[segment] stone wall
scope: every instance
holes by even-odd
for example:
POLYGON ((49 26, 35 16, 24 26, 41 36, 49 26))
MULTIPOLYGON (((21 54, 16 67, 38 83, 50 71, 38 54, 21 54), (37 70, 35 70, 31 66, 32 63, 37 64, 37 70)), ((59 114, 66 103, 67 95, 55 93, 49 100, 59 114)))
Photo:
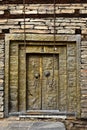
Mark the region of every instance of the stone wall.
POLYGON ((81 44, 81 79, 80 77, 81 83, 81 117, 84 118, 84 117, 87 118, 87 41, 82 41, 81 44))
MULTIPOLYGON (((56 34, 68 34, 70 35, 75 34, 76 30, 77 29, 81 29, 82 35, 81 50, 79 50, 81 55, 81 75, 80 80, 81 98, 81 118, 87 118, 87 49, 86 35, 87 33, 87 4, 56 4, 55 10, 56 16, 55 22, 56 28, 55 26, 56 34)), ((24 14, 24 8, 23 4, 1 4, 0 7, 0 117, 3 117, 4 105, 3 94, 4 96, 4 55, 4 42, 5 36, 4 34, 8 33, 12 34, 13 33, 24 33, 24 18, 23 20, 24 14)), ((54 14, 53 16, 54 11, 53 4, 26 4, 25 11, 25 18, 26 16, 25 23, 25 32, 28 33, 46 34, 50 34, 54 33, 54 14)), ((2 0, 0 0, 0 1, 4 1, 2 0)))
POLYGON ((3 98, 4 94, 4 90, 3 92, 4 88, 4 40, 0 40, 0 117, 2 118, 4 114, 3 112, 4 110, 4 100, 3 98))
MULTIPOLYGON (((82 34, 86 34, 87 30, 86 28, 87 26, 87 18, 84 18, 83 16, 87 14, 87 4, 62 4, 56 4, 55 11, 55 12, 58 16, 56 18, 56 33, 58 34, 62 34, 64 33, 73 34, 75 33, 75 29, 80 29, 82 30, 82 34), (80 15, 81 17, 77 17, 80 15), (77 15, 75 14, 76 12, 77 14, 77 15), (65 15, 64 16, 64 17, 61 16, 65 15), (73 19, 72 17, 73 15, 73 19)), ((26 33, 53 33, 53 17, 54 9, 53 4, 41 4, 43 5, 37 4, 26 4, 25 12, 26 16, 26 33), (43 17, 45 18, 42 18, 43 17)), ((8 5, 0 5, 0 18, 1 16, 0 23, 0 31, 1 33, 5 31, 5 29, 9 29, 10 34, 11 33, 15 33, 15 32, 19 33, 23 33, 23 31, 24 25, 23 27, 24 21, 23 23, 24 19, 23 20, 24 9, 23 4, 18 5, 14 4, 10 4, 8 5)))
POLYGON ((78 130, 76 129, 82 130, 86 130, 87 128, 87 124, 86 120, 74 120, 70 119, 72 120, 68 119, 70 120, 63 121, 65 125, 67 130, 78 130))

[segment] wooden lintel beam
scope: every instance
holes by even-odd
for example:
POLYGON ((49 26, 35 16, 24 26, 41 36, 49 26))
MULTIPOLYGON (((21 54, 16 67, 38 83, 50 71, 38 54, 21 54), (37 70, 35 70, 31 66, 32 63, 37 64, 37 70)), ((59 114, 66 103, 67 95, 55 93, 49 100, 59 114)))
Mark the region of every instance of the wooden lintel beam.
MULTIPOLYGON (((71 18, 76 17, 87 18, 87 14, 83 14, 69 13, 63 13, 59 14, 56 14, 56 17, 58 17, 71 18)), ((25 18, 47 18, 54 17, 54 14, 27 14, 26 13, 25 18)), ((7 19, 5 18, 10 19, 17 19, 24 18, 24 15, 22 14, 2 14, 4 15, 0 15, 0 19, 7 19)))
MULTIPOLYGON (((25 0, 25 3, 28 4, 50 4, 54 3, 54 0, 25 0)), ((59 4, 63 4, 76 3, 87 3, 87 0, 55 0, 55 2, 59 4)), ((23 0, 2 0, 4 1, 0 1, 0 4, 23 4, 23 0)))

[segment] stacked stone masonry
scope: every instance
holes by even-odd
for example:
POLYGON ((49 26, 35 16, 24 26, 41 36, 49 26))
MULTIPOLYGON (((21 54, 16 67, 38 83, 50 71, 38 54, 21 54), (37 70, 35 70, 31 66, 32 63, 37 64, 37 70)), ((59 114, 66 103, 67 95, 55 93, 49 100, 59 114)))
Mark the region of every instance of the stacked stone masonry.
POLYGON ((4 86, 4 40, 0 40, 0 117, 2 118, 4 114, 3 115, 4 107, 4 90, 3 92, 4 86))
POLYGON ((86 93, 87 89, 87 49, 86 51, 87 47, 87 42, 85 41, 84 40, 81 44, 81 105, 82 111, 81 109, 82 114, 81 112, 81 117, 84 117, 82 118, 87 117, 87 91, 86 93))
MULTIPOLYGON (((73 34, 75 33, 75 29, 82 29, 82 34, 86 34, 87 30, 86 28, 87 26, 87 18, 56 18, 56 33, 59 34, 73 34)), ((53 18, 35 18, 37 19, 31 18, 26 18, 26 32, 33 33, 53 33, 53 18)), ((23 32, 24 25, 23 27, 24 22, 23 18, 19 19, 11 19, 1 18, 0 23, 0 33, 2 33, 2 30, 5 29, 9 29, 10 33, 16 33, 14 32, 21 33, 23 32)), ((87 4, 68 4, 64 5, 60 4, 61 5, 57 4, 55 8, 55 13, 58 14, 67 13, 71 15, 71 14, 75 13, 75 10, 78 9, 80 14, 86 14, 87 12, 87 4)), ((43 4, 44 5, 36 4, 32 4, 30 5, 26 4, 25 14, 53 14, 54 12, 54 8, 53 4, 47 4, 49 5, 43 4)), ((21 5, 10 4, 8 5, 0 5, 0 15, 4 14, 8 9, 9 11, 9 15, 13 15, 24 14, 24 7, 21 3, 21 5)))
MULTIPOLYGON (((79 50, 81 55, 80 59, 81 63, 80 66, 81 70, 80 81, 81 99, 81 118, 87 118, 87 44, 86 37, 84 38, 85 35, 87 35, 87 17, 64 17, 56 17, 55 22, 55 26, 56 34, 68 34, 70 35, 75 34, 75 30, 77 29, 81 29, 82 35, 81 50, 79 50)), ((22 18, 11 18, 6 16, 4 15, 9 9, 9 15, 18 15, 24 14, 24 8, 23 4, 2 4, 4 5, 0 5, 0 15, 5 17, 0 18, 0 36, 3 34, 7 33, 7 32, 11 34, 14 33, 24 33, 24 19, 22 18)), ((54 19, 53 17, 39 18, 34 18, 30 17, 25 19, 25 31, 26 33, 43 34, 53 34, 54 32, 54 19)), ((2 118, 4 114, 3 115, 4 107, 4 52, 4 41, 5 37, 1 37, 0 42, 0 117, 2 118)), ((79 14, 87 14, 87 4, 56 4, 55 11, 56 14, 75 14, 76 10, 79 10, 79 14)), ((41 14, 53 14, 54 12, 54 8, 53 4, 26 4, 25 10, 25 14, 36 14, 34 15, 41 14)), ((3 0, 0 0, 1 1, 3 0)))

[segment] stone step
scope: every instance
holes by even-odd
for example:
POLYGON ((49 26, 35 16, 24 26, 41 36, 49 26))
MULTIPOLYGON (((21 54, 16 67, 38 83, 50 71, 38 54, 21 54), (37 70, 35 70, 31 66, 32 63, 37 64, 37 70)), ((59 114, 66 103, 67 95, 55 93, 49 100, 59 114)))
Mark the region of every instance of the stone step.
POLYGON ((73 112, 74 113, 65 112, 61 112, 58 110, 29 110, 25 112, 17 112, 11 113, 8 115, 13 116, 19 116, 20 119, 25 118, 27 119, 32 118, 39 119, 37 118, 44 119, 42 118, 47 119, 51 118, 56 119, 60 119, 58 118, 66 119, 68 115, 68 118, 70 116, 71 117, 75 117, 75 113, 73 112))
POLYGON ((46 115, 42 114, 40 115, 36 114, 32 115, 33 114, 29 115, 19 115, 20 120, 21 119, 25 118, 23 119, 27 118, 25 119, 33 119, 31 118, 36 119, 61 119, 59 118, 64 119, 66 119, 66 115, 46 115))
POLYGON ((59 110, 30 110, 28 111, 24 114, 19 115, 20 119, 23 118, 29 118, 27 119, 32 118, 38 119, 36 118, 40 119, 38 118, 43 119, 49 119, 49 118, 53 119, 57 119, 61 118, 62 119, 66 119, 68 115, 69 116, 75 116, 75 113, 59 112, 59 110))

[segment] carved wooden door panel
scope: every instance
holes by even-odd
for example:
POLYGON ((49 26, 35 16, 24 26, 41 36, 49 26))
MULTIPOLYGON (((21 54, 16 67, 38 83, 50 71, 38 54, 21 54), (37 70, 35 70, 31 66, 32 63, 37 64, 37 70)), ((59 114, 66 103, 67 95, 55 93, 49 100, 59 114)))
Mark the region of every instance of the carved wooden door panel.
POLYGON ((58 55, 55 55, 54 58, 52 54, 47 54, 49 55, 44 55, 43 58, 42 62, 43 66, 42 82, 42 109, 49 110, 54 110, 58 109, 58 55))
POLYGON ((31 109, 36 110, 37 110, 41 108, 41 91, 40 76, 40 55, 27 55, 27 109, 33 110, 31 109))
POLYGON ((53 58, 53 54, 40 54, 42 55, 38 54, 34 55, 35 54, 28 54, 27 57, 27 110, 54 110, 58 109, 58 55, 54 55, 56 56, 53 58))

